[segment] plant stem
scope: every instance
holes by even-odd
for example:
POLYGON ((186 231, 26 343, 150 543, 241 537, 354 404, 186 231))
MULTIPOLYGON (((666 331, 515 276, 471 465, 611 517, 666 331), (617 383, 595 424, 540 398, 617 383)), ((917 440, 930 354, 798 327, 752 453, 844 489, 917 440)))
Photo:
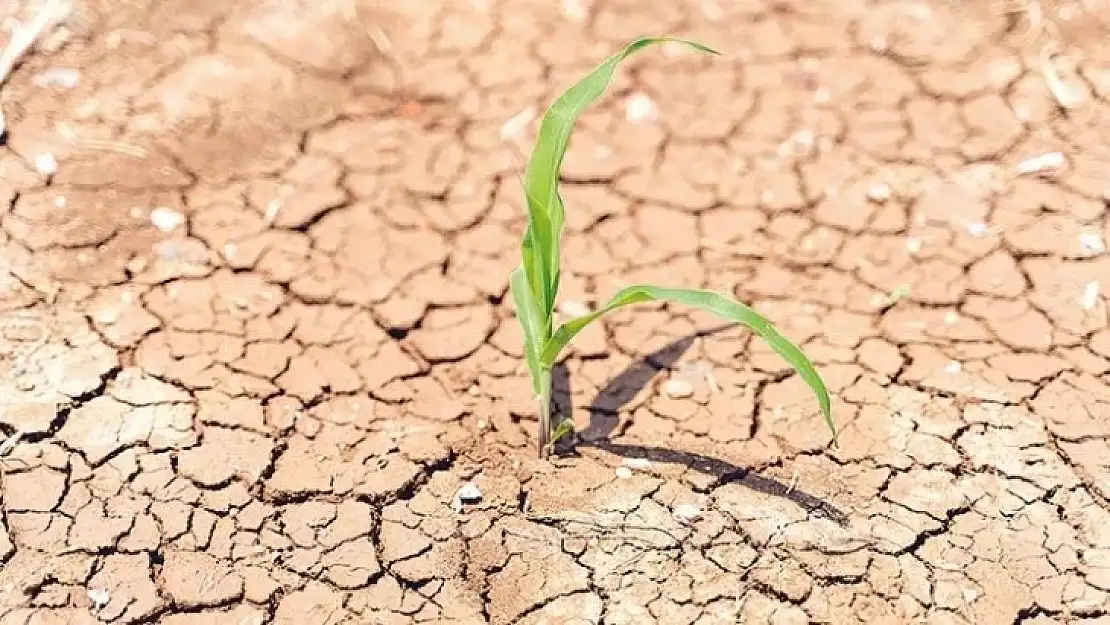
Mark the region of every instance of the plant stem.
POLYGON ((539 378, 540 394, 538 399, 539 403, 539 426, 538 441, 539 447, 538 452, 541 459, 546 457, 552 431, 551 416, 551 408, 552 378, 550 370, 544 369, 540 374, 539 378))

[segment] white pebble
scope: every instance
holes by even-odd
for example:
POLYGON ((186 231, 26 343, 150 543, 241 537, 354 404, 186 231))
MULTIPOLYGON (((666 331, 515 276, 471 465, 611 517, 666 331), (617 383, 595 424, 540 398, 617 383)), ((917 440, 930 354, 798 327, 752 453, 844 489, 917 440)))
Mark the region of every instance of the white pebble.
POLYGON ((632 477, 633 473, 632 469, 626 466, 616 467, 615 473, 618 478, 623 479, 628 479, 632 477))
POLYGON ((905 248, 907 252, 911 254, 915 254, 921 251, 922 247, 922 243, 920 239, 915 238, 911 237, 906 240, 905 248))
POLYGON ((950 325, 955 324, 958 320, 958 314, 953 311, 947 311, 944 316, 944 323, 950 325))
POLYGON ((583 303, 575 300, 567 300, 560 303, 559 308, 559 312, 567 317, 574 318, 580 317, 590 313, 590 309, 583 303))
POLYGON ((151 223, 159 230, 164 233, 170 232, 181 226, 185 221, 185 217, 179 212, 171 208, 163 206, 158 206, 153 209, 150 216, 151 223))
POLYGON ((647 470, 651 468, 651 461, 645 458, 622 458, 622 464, 630 468, 642 470, 647 470))
POLYGON ((972 222, 967 224, 967 232, 973 236, 978 237, 984 236, 987 233, 988 229, 987 225, 982 222, 972 222))
POLYGON ((1082 299, 1082 305, 1084 309, 1090 310, 1094 308, 1098 301, 1100 289, 1100 285, 1098 281, 1091 281, 1085 285, 1084 293, 1082 299))
POLYGON ((119 318, 119 311, 114 308, 109 307, 101 310, 97 315, 97 321, 104 325, 111 325, 117 322, 119 318))
POLYGON ((456 496, 461 503, 468 504, 476 504, 482 501, 483 495, 479 488, 475 484, 468 482, 459 489, 456 496))
POLYGON ((664 391, 667 396, 673 399, 687 398, 693 395, 694 389, 692 384, 688 381, 681 379, 672 379, 667 381, 664 387, 664 391))
POLYGON ((87 592, 87 596, 97 609, 106 605, 110 602, 110 596, 107 590, 99 588, 90 588, 87 592))
POLYGON ((536 109, 533 107, 527 107, 506 121, 502 126, 500 130, 500 136, 502 140, 506 140, 516 136, 521 133, 536 116, 536 109))
POLYGON ((1086 251, 1098 254, 1105 252, 1105 245, 1103 240, 1099 234, 1090 232, 1084 232, 1079 235, 1079 241, 1086 251))
POLYGON ((1026 158, 1017 165, 1016 170, 1019 175, 1023 175, 1039 173, 1060 168, 1065 164, 1065 159, 1063 154, 1059 152, 1052 152, 1032 157, 1026 158))
POLYGON ((36 156, 34 160, 34 166, 39 173, 46 175, 52 175, 57 173, 59 165, 54 155, 47 153, 43 153, 36 156))
POLYGON ((65 208, 68 204, 67 197, 59 195, 55 197, 54 202, 55 207, 61 209, 65 208))
POLYGON ((946 365, 945 370, 947 373, 954 374, 960 372, 962 369, 962 365, 957 361, 951 361, 946 365))
POLYGON ((892 195, 892 190, 888 184, 880 182, 871 183, 867 191, 867 196, 872 202, 883 203, 889 200, 892 195))
POLYGON ((656 106, 653 100, 645 94, 641 93, 636 93, 630 97, 626 103, 625 111, 627 120, 631 122, 638 122, 647 120, 655 116, 656 106))
POLYGON ((698 506, 691 504, 682 504, 675 507, 673 514, 674 517, 681 522, 688 523, 700 519, 702 515, 702 511, 698 506))
POLYGON ((564 16, 573 21, 578 22, 584 22, 588 15, 586 8, 583 5, 581 0, 563 0, 561 6, 564 16))
POLYGON ((77 70, 72 68, 51 68, 40 73, 33 78, 33 84, 38 87, 43 87, 56 86, 67 89, 73 89, 78 85, 80 76, 77 70))
POLYGON ((273 224, 281 208, 281 202, 276 199, 268 201, 264 217, 266 224, 273 224))

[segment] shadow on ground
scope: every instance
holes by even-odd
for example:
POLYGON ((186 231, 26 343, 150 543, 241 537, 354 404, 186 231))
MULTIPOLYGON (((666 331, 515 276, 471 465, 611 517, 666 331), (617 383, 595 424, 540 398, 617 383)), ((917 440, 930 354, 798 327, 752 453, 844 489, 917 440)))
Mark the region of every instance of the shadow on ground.
MULTIPOLYGON (((652 462, 679 464, 714 477, 721 483, 737 483, 761 493, 784 498, 813 514, 826 517, 841 525, 848 525, 847 513, 828 502, 793 486, 721 459, 698 453, 635 443, 616 442, 611 439, 617 427, 619 410, 641 391, 659 371, 672 368, 697 338, 712 335, 732 327, 726 324, 676 340, 641 359, 634 361, 600 390, 589 406, 590 424, 576 436, 574 445, 560 446, 560 452, 565 455, 577 455, 577 448, 592 447, 622 456, 641 457, 652 462)), ((553 402, 559 414, 568 414, 572 408, 572 383, 569 372, 564 363, 558 363, 553 371, 553 402)))

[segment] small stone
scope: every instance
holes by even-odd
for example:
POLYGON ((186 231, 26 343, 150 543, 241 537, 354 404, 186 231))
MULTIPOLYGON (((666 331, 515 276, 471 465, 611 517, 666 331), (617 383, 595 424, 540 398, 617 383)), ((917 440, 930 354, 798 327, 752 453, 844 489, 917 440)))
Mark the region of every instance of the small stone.
POLYGON ((584 22, 588 16, 587 10, 580 0, 562 0, 561 6, 562 12, 566 18, 576 22, 584 22))
POLYGON ((536 118, 536 109, 533 107, 527 107, 508 119, 500 128, 500 136, 502 140, 507 140, 517 136, 536 118))
POLYGON ((33 78, 33 83, 38 87, 46 87, 55 86, 67 89, 73 89, 78 85, 80 78, 79 72, 75 69, 71 68, 51 68, 40 73, 33 78))
POLYGON ((691 504, 682 504, 675 507, 673 514, 674 517, 681 522, 686 523, 692 522, 700 519, 702 515, 702 511, 698 506, 691 504))
POLYGON ((128 271, 133 275, 142 273, 149 266, 149 261, 144 257, 135 256, 125 266, 128 271))
POLYGON ((171 232, 185 223, 185 217, 181 213, 171 208, 163 206, 158 206, 153 209, 150 215, 150 221, 157 229, 164 233, 171 232))
POLYGON ((982 222, 974 222, 967 224, 967 230, 970 235, 977 237, 981 237, 988 233, 988 228, 986 224, 982 222))
POLYGON ((106 589, 98 588, 91 588, 87 591, 87 595, 94 607, 98 609, 106 605, 110 602, 110 596, 106 589))
POLYGON ((907 239, 905 246, 908 253, 915 254, 921 251, 922 247, 922 243, 919 239, 911 237, 907 239))
POLYGON ((104 325, 111 325, 117 322, 119 318, 119 311, 114 308, 105 308, 98 312, 96 318, 98 322, 104 325))
POLYGON ((54 155, 47 153, 43 153, 36 156, 34 160, 34 166, 39 173, 46 175, 52 175, 57 173, 59 165, 54 155))
POLYGON ((959 373, 962 369, 962 365, 957 361, 951 361, 946 365, 945 370, 946 372, 952 374, 959 373))
POLYGON ((954 325, 958 320, 958 314, 953 311, 947 311, 944 316, 944 323, 948 325, 954 325))
POLYGON ((694 389, 692 384, 688 381, 681 379, 672 379, 665 384, 664 391, 667 396, 673 399, 687 398, 693 395, 694 389))
POLYGON ((66 207, 68 202, 66 197, 60 195, 54 198, 54 204, 56 208, 62 209, 66 207))
POLYGON ((590 309, 583 303, 575 300, 568 300, 560 303, 559 308, 559 312, 567 317, 574 318, 580 317, 590 313, 590 309))
POLYGON ((1035 174, 1058 169, 1065 164, 1065 159, 1063 154, 1059 152, 1052 152, 1024 159, 1017 165, 1016 170, 1018 175, 1035 174))
POLYGON ((1081 303, 1084 309, 1089 310, 1093 309, 1096 305, 1098 301, 1100 289, 1100 285, 1098 281, 1091 281, 1085 285, 1085 287, 1081 303))
POLYGON ((265 222, 269 225, 272 225, 275 221, 280 211, 282 206, 280 201, 276 199, 268 201, 264 217, 265 222))
POLYGON ((648 96, 642 93, 636 93, 629 98, 626 104, 625 110, 626 114, 626 120, 630 122, 639 122, 648 120, 654 117, 656 109, 654 101, 648 96))
POLYGON ((1093 253, 1099 254, 1105 251, 1105 244, 1099 234, 1088 232, 1079 234, 1079 241, 1086 251, 1093 253))
POLYGON ((457 499, 462 503, 471 505, 479 503, 482 501, 483 495, 479 488, 474 483, 465 483, 458 491, 456 495, 457 499))
POLYGON ((628 479, 632 477, 633 473, 632 469, 626 466, 621 466, 616 468, 615 473, 618 478, 623 479, 628 479))
POLYGON ((645 458, 622 458, 622 464, 630 468, 642 470, 647 470, 651 468, 651 461, 645 458))

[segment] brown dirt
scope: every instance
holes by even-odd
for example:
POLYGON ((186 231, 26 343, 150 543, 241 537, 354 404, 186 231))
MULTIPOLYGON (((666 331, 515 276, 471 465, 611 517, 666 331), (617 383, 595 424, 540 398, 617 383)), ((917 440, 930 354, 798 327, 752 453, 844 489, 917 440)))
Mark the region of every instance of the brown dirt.
POLYGON ((742 623, 1110 623, 1110 212, 1110 126, 1110 7, 1011 2, 608 0, 351 3, 178 0, 151 4, 88 0, 18 68, 2 92, 8 131, 0 156, 2 295, 0 625, 121 624, 742 623), (832 390, 843 440, 834 449, 807 389, 765 345, 702 314, 659 306, 616 315, 582 335, 558 376, 559 403, 579 425, 578 449, 543 463, 533 457, 535 418, 506 286, 523 223, 517 174, 536 130, 535 116, 561 89, 631 37, 663 31, 698 38, 727 52, 715 60, 651 51, 631 61, 602 105, 586 114, 567 161, 564 309, 573 312, 636 280, 724 289, 757 306, 814 355, 832 390), (1061 109, 1042 68, 1046 43, 1073 103, 1061 109), (1029 159, 1055 151, 1063 163, 1031 174, 1029 159), (690 382, 689 398, 664 393, 668 379, 690 382), (482 501, 462 504, 458 489, 472 481, 482 501))

